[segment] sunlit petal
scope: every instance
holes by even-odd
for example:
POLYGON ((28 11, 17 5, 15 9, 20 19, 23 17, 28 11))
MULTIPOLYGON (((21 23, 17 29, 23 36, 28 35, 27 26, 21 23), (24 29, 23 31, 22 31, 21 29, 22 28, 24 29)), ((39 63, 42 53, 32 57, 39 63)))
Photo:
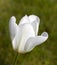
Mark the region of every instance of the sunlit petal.
POLYGON ((33 28, 30 24, 26 24, 22 27, 22 31, 21 34, 22 34, 20 44, 18 50, 18 51, 22 53, 25 52, 24 48, 27 40, 31 37, 34 37, 35 35, 33 28))

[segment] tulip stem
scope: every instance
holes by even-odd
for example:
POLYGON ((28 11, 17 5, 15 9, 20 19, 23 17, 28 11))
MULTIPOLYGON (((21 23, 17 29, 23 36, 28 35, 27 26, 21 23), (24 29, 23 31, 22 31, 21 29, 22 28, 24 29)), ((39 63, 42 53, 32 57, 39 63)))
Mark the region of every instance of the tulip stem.
POLYGON ((17 52, 14 58, 13 65, 16 65, 18 54, 17 52))

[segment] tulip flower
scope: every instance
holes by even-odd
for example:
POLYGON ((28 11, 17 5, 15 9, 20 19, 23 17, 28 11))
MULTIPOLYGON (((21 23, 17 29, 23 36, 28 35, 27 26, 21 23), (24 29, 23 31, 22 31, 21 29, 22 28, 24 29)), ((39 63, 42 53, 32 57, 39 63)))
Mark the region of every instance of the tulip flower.
POLYGON ((39 17, 38 17, 35 15, 31 15, 29 16, 25 15, 20 21, 18 25, 16 23, 16 19, 13 15, 10 19, 9 24, 10 35, 12 43, 12 45, 13 49, 18 51, 20 53, 26 53, 32 51, 33 49, 34 48, 38 45, 43 43, 44 42, 48 39, 48 33, 47 32, 43 32, 41 35, 37 35, 38 33, 39 25, 40 21, 39 17))

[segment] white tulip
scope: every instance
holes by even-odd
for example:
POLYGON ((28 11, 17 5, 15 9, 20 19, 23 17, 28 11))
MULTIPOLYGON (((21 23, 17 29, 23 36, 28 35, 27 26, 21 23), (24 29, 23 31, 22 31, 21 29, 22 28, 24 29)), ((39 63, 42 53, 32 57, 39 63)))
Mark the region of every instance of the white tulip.
POLYGON ((29 52, 36 46, 46 41, 48 37, 48 36, 47 32, 43 32, 42 34, 37 36, 39 27, 40 20, 39 17, 35 16, 36 15, 31 15, 29 16, 25 15, 21 20, 19 24, 17 26, 16 22, 16 18, 13 16, 10 18, 9 25, 10 34, 12 42, 13 49, 16 50, 20 53, 24 53, 29 52))

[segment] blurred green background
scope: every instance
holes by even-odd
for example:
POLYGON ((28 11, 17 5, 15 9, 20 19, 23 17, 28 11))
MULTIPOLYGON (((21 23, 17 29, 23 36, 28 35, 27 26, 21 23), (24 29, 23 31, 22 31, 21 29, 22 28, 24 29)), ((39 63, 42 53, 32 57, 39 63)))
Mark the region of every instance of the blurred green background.
POLYGON ((40 18, 41 24, 40 22, 39 34, 40 34, 44 31, 48 32, 49 36, 48 40, 42 44, 34 48, 32 52, 22 55, 23 54, 18 54, 18 59, 17 57, 16 65, 57 65, 57 0, 0 0, 0 65, 9 65, 13 64, 13 61, 15 56, 17 52, 13 50, 11 42, 9 33, 9 29, 8 24, 9 26, 9 21, 10 17, 14 15, 17 19, 17 24, 20 20, 22 16, 23 17, 25 14, 29 15, 33 14, 39 16, 40 18))

